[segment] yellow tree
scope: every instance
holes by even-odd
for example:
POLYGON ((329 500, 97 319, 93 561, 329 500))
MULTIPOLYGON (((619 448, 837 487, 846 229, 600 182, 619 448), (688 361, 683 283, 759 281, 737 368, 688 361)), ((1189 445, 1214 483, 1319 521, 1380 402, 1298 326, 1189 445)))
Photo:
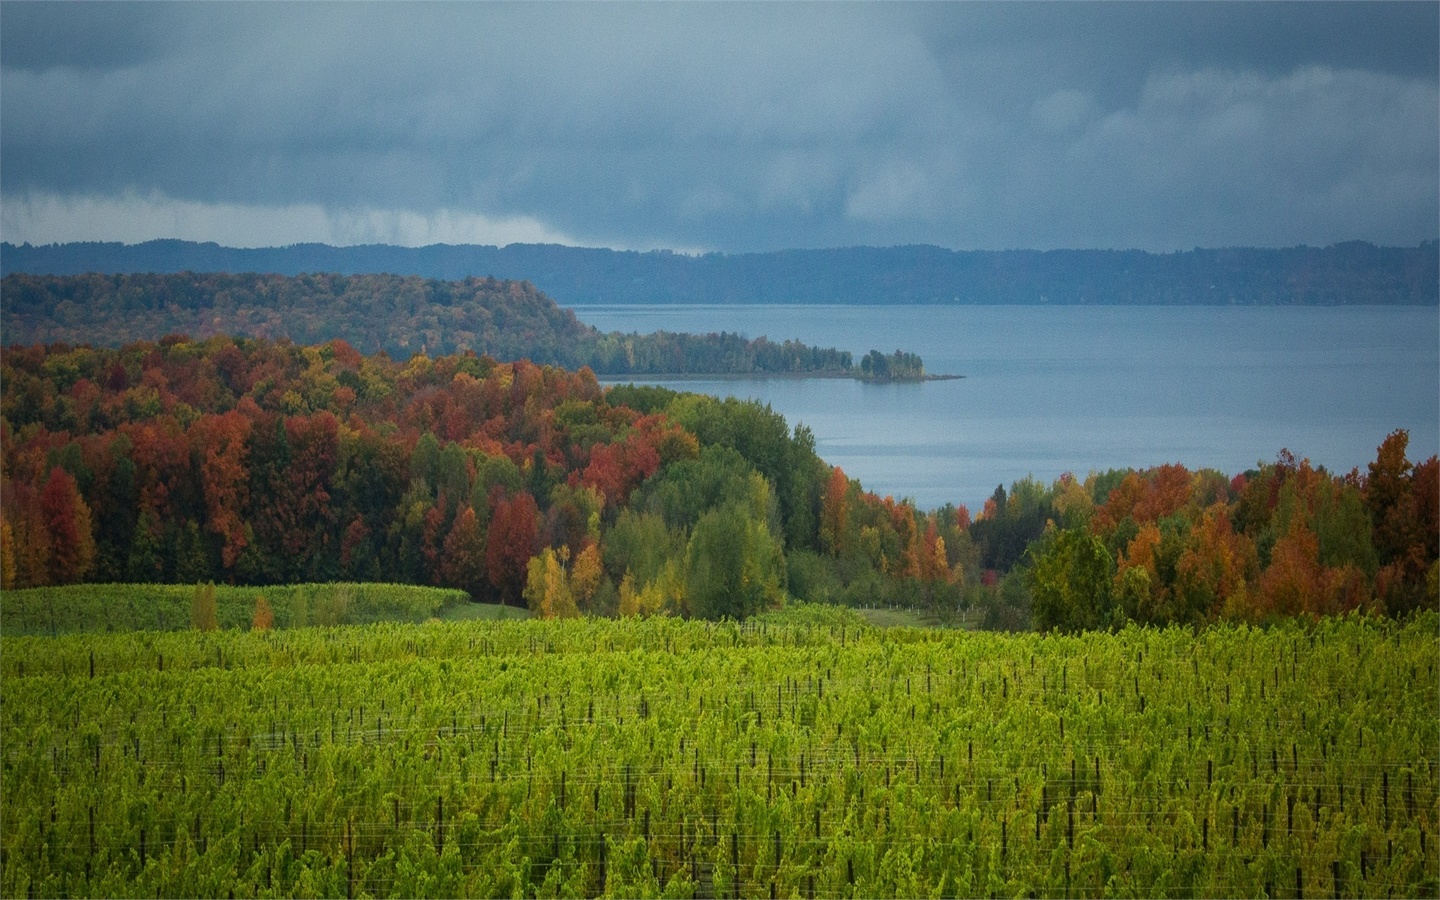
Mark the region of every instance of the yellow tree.
POLYGON ((8 518, 0 517, 0 588, 9 589, 16 587, 16 567, 12 531, 8 518))
POLYGON ((639 614, 648 615, 656 615, 671 611, 687 611, 684 574, 679 561, 675 559, 666 561, 654 579, 645 585, 643 589, 635 593, 634 603, 639 614))
POLYGON ((589 541, 575 558, 570 571, 570 585, 577 605, 587 610, 603 578, 603 567, 601 554, 598 544, 589 541))
POLYGON ((570 617, 579 615, 569 577, 560 558, 552 548, 547 548, 531 559, 527 566, 527 577, 523 595, 532 612, 541 618, 570 617))
POLYGON ((1219 501, 1206 509, 1191 532, 1188 545, 1177 562, 1175 591, 1183 620, 1195 622, 1212 617, 1227 608, 1238 610, 1246 608, 1248 588, 1257 576, 1259 567, 1257 549, 1248 537, 1233 530, 1227 504, 1219 501))
POLYGON ((633 574, 627 570, 623 577, 619 586, 619 597, 618 612, 621 617, 633 617, 640 614, 640 608, 639 595, 635 587, 633 574))

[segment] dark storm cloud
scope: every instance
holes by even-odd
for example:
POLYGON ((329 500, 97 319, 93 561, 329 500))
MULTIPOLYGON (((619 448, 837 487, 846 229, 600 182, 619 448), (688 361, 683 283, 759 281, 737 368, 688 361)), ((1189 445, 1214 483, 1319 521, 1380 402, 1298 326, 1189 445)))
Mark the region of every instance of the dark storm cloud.
POLYGON ((255 214, 251 244, 353 237, 411 242, 487 233, 473 222, 520 221, 528 231, 596 244, 734 249, 924 242, 954 247, 1273 245, 1358 239, 1412 244, 1437 232, 1437 6, 1433 4, 543 4, 40 4, 0 3, 0 175, 7 240, 106 213, 123 229, 129 207, 139 230, 255 214), (289 217, 291 231, 264 229, 289 217))
POLYGON ((134 65, 161 55, 174 43, 175 9, 159 16, 160 9, 154 4, 96 3, 75 3, 59 9, 40 3, 0 3, 0 60, 6 70, 41 71, 58 67, 89 69, 110 69, 134 65))

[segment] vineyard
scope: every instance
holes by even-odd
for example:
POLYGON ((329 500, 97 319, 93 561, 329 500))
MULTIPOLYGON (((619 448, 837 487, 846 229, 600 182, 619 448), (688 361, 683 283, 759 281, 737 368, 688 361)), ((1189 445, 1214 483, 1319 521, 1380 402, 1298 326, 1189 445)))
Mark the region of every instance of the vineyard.
MULTIPOLYGON (((7 590, 0 599, 0 610, 6 635, 32 635, 90 631, 177 630, 191 628, 195 586, 177 585, 86 584, 7 590)), ((251 624, 258 598, 263 598, 273 611, 275 627, 333 624, 365 624, 384 621, 421 622, 452 609, 470 605, 468 596, 461 590, 367 583, 363 584, 304 584, 258 587, 214 586, 217 628, 242 628, 251 624)))
POLYGON ((869 628, 851 617, 813 613, 742 624, 668 620, 396 623, 289 630, 6 636, 0 644, 3 693, 3 896, 537 896, 818 897, 859 896, 1430 896, 1440 892, 1440 645, 1433 613, 1403 624, 1355 616, 1273 628, 1137 629, 1077 636, 1004 635, 869 628))

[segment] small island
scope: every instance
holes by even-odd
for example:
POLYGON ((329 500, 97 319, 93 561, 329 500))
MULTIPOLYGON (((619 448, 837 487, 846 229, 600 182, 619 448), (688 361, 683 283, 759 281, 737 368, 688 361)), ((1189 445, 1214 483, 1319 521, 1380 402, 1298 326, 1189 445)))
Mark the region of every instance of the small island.
POLYGON ((861 361, 859 379, 870 383, 903 383, 929 381, 957 380, 965 376, 949 374, 926 374, 921 356, 898 349, 892 354, 887 355, 872 349, 861 361))

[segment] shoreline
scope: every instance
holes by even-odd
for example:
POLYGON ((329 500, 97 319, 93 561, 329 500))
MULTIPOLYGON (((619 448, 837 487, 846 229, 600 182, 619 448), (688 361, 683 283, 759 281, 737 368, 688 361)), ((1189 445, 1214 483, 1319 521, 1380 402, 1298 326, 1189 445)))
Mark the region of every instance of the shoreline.
POLYGON ((603 385, 647 382, 698 381, 716 380, 727 381, 762 380, 799 380, 812 379, 853 380, 868 384, 916 384, 924 382, 963 380, 967 376, 955 374, 927 374, 917 378, 867 378, 861 375, 839 372, 756 372, 752 373, 651 373, 628 375, 596 375, 597 381, 603 385))

